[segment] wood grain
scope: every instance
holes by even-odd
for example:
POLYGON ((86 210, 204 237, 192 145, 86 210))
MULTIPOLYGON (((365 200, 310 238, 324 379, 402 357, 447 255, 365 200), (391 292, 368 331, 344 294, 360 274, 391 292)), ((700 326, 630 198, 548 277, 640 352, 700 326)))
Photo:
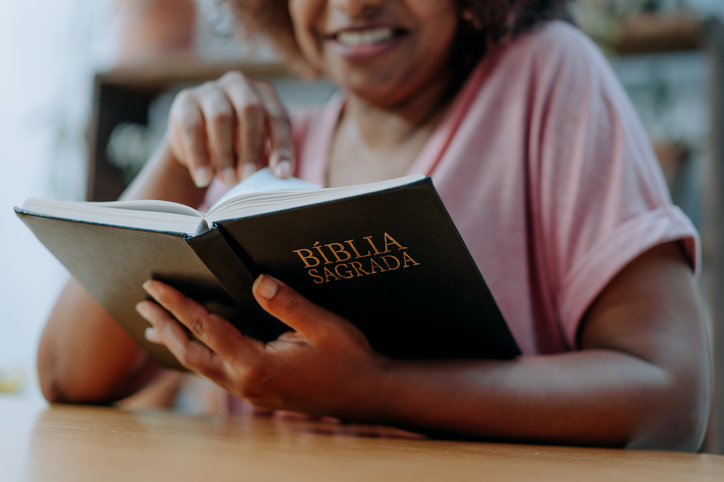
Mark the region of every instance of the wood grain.
POLYGON ((724 481, 724 456, 624 450, 479 443, 431 440, 392 428, 263 417, 199 417, 159 411, 128 412, 107 408, 76 406, 54 406, 0 397, 0 481, 107 481, 124 480, 223 481, 228 480, 363 481, 414 480, 418 481, 481 480, 519 481, 523 480, 554 481, 724 481))

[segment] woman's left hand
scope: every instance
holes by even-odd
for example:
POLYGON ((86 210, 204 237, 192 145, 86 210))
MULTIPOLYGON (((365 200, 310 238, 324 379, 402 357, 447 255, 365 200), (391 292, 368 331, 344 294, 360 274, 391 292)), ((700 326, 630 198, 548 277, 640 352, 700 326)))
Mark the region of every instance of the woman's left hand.
POLYGON ((253 293, 261 307, 294 330, 283 334, 276 340, 265 343, 241 334, 233 325, 171 287, 159 281, 147 281, 143 287, 158 303, 143 301, 137 305, 137 310, 154 327, 147 330, 146 336, 151 341, 165 345, 186 368, 209 378, 227 390, 261 408, 299 411, 312 414, 344 417, 352 415, 374 417, 373 397, 380 401, 383 375, 389 360, 373 351, 364 335, 349 322, 309 301, 285 284, 267 275, 261 275, 254 284, 253 293))

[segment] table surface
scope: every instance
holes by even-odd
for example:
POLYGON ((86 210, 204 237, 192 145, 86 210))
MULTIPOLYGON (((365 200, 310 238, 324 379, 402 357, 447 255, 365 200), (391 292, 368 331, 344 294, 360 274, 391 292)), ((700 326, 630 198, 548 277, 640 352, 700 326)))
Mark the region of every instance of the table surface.
POLYGON ((187 481, 264 480, 324 481, 451 480, 624 481, 723 481, 724 477, 724 456, 645 451, 482 443, 430 440, 391 428, 255 416, 224 417, 214 416, 193 416, 161 411, 126 412, 108 408, 80 406, 49 406, 43 403, 0 397, 0 481, 67 481, 160 480, 187 481))

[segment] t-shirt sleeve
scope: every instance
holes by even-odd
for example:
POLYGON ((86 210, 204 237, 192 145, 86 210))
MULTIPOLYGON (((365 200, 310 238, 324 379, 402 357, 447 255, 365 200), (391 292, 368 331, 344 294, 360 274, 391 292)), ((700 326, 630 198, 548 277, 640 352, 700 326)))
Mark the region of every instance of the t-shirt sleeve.
POLYGON ((590 304, 618 272, 630 262, 654 246, 671 241, 680 241, 694 270, 698 270, 699 248, 698 234, 689 219, 672 202, 651 146, 634 110, 600 52, 582 35, 570 29, 549 40, 550 44, 541 46, 538 86, 534 92, 529 138, 529 171, 530 199, 538 257, 542 270, 542 281, 570 348, 575 348, 579 324, 590 304))

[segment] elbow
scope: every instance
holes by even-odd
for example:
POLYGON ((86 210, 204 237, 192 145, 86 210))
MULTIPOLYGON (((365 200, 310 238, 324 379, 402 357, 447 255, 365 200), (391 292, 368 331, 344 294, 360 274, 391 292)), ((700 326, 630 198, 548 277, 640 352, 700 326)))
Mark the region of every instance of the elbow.
POLYGON ((102 393, 103 385, 93 386, 84 386, 80 383, 84 380, 74 380, 61 370, 55 365, 50 365, 41 361, 43 356, 39 354, 38 361, 38 368, 37 372, 40 389, 43 396, 49 403, 65 403, 104 404, 111 401, 105 392, 102 393))
POLYGON ((52 349, 41 342, 38 352, 37 359, 37 373, 40 389, 44 398, 51 403, 61 403, 67 401, 62 388, 62 381, 57 372, 55 360, 52 349))
POLYGON ((100 379, 97 383, 92 383, 84 377, 72 376, 74 372, 67 369, 53 356, 52 352, 39 351, 37 363, 37 372, 40 389, 43 396, 49 403, 60 403, 105 404, 115 399, 108 395, 110 391, 100 379))
POLYGON ((41 391, 44 398, 51 403, 61 403, 65 401, 64 397, 62 395, 62 391, 56 379, 48 375, 42 376, 39 371, 38 377, 41 391))
POLYGON ((97 369, 97 364, 91 369, 86 369, 90 364, 87 359, 67 357, 67 350, 59 350, 52 340, 41 338, 37 358, 37 373, 40 389, 45 399, 52 403, 109 404, 131 395, 151 381, 160 371, 159 367, 151 363, 149 358, 144 353, 140 353, 128 363, 126 359, 122 364, 101 366, 97 369))
POLYGON ((647 417, 633 433, 627 444, 627 448, 697 452, 702 446, 707 427, 710 410, 712 393, 711 380, 703 376, 700 380, 688 380, 684 383, 675 384, 659 396, 656 409, 651 411, 654 415, 647 417))
POLYGON ((67 362, 61 355, 52 341, 43 336, 38 347, 37 360, 37 374, 39 386, 43 396, 49 403, 92 403, 92 400, 82 396, 78 392, 77 381, 71 375, 79 370, 68 370, 67 362))

